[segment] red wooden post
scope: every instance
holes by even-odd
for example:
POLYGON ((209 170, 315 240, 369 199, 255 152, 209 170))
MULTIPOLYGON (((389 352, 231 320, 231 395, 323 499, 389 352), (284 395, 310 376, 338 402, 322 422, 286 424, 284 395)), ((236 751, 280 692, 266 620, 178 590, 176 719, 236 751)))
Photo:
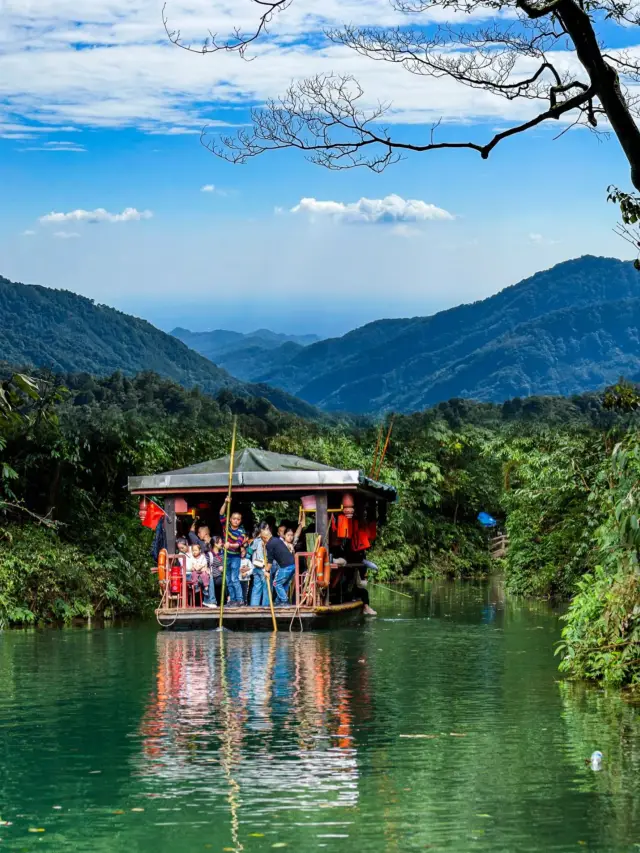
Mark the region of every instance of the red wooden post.
POLYGON ((295 554, 295 602, 298 607, 300 604, 300 585, 299 562, 300 554, 295 554))

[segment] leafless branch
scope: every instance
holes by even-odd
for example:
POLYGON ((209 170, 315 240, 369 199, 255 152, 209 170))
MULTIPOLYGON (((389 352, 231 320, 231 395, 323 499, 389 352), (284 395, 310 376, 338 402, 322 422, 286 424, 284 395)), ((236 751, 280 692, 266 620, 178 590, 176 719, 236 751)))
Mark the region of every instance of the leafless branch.
POLYGON ((162 11, 162 20, 165 31, 170 41, 175 45, 187 51, 204 55, 222 51, 238 53, 241 57, 246 59, 246 51, 250 45, 268 32, 268 26, 275 14, 284 11, 294 0, 251 0, 265 10, 258 18, 258 22, 253 32, 246 34, 236 27, 231 37, 221 39, 211 31, 203 40, 202 44, 198 46, 185 42, 179 29, 171 29, 167 15, 167 3, 165 2, 162 11))
POLYGON ((485 144, 468 141, 435 141, 435 133, 440 121, 431 129, 430 142, 423 144, 404 142, 391 138, 388 128, 379 125, 388 105, 381 104, 368 111, 359 106, 364 91, 352 77, 327 74, 313 77, 291 86, 283 98, 269 102, 265 108, 253 111, 251 130, 242 129, 235 137, 222 137, 217 144, 202 138, 206 147, 218 156, 233 163, 242 163, 269 150, 299 149, 312 161, 333 169, 342 169, 364 166, 376 172, 381 171, 408 151, 419 152, 449 149, 467 149, 477 151, 484 160, 501 141, 551 119, 558 119, 566 113, 584 106, 594 95, 593 90, 579 83, 558 87, 547 109, 528 121, 499 132, 485 144), (580 88, 579 94, 559 101, 558 96, 572 88, 580 88))

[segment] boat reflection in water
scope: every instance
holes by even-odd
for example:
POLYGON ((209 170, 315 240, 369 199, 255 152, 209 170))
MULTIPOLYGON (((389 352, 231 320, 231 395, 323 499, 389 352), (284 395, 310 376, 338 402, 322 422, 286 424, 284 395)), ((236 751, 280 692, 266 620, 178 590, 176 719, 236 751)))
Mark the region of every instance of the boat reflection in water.
POLYGON ((257 826, 264 832, 275 831, 285 818, 288 826, 340 827, 351 824, 348 812, 336 817, 336 809, 354 807, 358 800, 358 772, 350 693, 346 687, 347 671, 343 657, 331 655, 329 634, 249 634, 192 632, 180 633, 163 632, 157 635, 157 682, 142 722, 142 751, 134 771, 154 790, 150 796, 169 798, 174 806, 197 808, 207 821, 230 830, 234 849, 242 850, 241 838, 257 826), (292 818, 296 810, 305 814, 292 818))

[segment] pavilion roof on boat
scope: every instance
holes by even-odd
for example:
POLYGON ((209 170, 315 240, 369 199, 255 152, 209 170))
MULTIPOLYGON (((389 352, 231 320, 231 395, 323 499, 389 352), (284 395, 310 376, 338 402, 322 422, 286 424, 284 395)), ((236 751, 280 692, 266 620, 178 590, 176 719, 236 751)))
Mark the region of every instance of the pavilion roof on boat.
MULTIPOLYGON (((243 494, 243 500, 253 501, 286 499, 312 493, 343 492, 357 492, 367 499, 388 502, 395 502, 397 495, 395 488, 372 479, 359 470, 336 468, 295 456, 256 449, 245 449, 234 453, 233 494, 243 494)), ((128 483, 129 492, 140 495, 180 495, 214 493, 226 493, 228 487, 229 455, 220 458, 203 462, 184 468, 148 476, 130 477, 128 483)))

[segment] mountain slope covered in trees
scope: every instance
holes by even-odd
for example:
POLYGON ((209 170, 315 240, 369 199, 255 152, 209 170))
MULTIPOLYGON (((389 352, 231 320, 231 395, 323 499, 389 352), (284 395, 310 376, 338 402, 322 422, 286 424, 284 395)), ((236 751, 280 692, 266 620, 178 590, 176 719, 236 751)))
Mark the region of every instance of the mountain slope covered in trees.
POLYGON ((387 409, 413 411, 454 396, 493 401, 533 394, 571 394, 598 388, 624 374, 635 375, 640 369, 638 334, 640 327, 640 277, 632 264, 613 259, 584 256, 541 272, 484 300, 440 312, 432 316, 372 322, 339 338, 324 340, 304 348, 283 361, 280 349, 267 356, 281 359, 272 366, 263 356, 264 368, 243 374, 280 387, 324 409, 369 412, 387 409))
POLYGON ((0 276, 0 359, 10 363, 50 368, 56 372, 84 372, 98 376, 108 375, 118 370, 130 375, 143 371, 151 371, 189 387, 198 386, 207 393, 215 393, 224 388, 254 396, 264 396, 280 409, 311 417, 318 415, 314 408, 276 388, 243 383, 183 343, 144 320, 131 316, 68 291, 12 282, 0 276))

